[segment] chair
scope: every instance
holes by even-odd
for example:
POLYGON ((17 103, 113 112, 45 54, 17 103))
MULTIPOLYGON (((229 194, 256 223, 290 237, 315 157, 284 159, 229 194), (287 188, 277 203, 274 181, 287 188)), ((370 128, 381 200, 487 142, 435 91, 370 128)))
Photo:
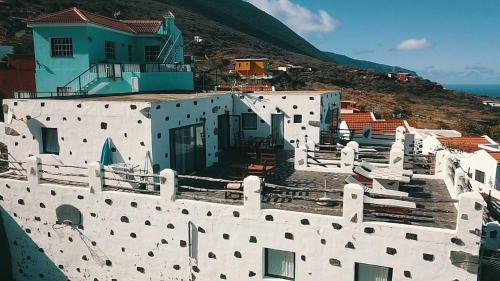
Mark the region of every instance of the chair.
POLYGON ((277 161, 276 153, 262 152, 260 156, 261 164, 265 167, 264 169, 266 174, 266 178, 270 177, 274 177, 276 175, 277 161))
POLYGON ((233 197, 233 195, 236 195, 238 200, 241 200, 244 194, 235 192, 233 191, 243 191, 243 184, 238 182, 234 182, 226 184, 225 199, 236 199, 234 198, 233 197))

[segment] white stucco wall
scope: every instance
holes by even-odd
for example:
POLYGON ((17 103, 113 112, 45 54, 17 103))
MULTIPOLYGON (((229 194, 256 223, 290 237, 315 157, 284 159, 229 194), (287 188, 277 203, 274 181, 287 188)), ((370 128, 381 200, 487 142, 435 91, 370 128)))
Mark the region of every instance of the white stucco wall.
POLYGON ((216 132, 218 125, 218 116, 227 112, 231 113, 233 110, 232 94, 222 94, 214 96, 206 96, 200 95, 196 98, 169 102, 154 102, 151 104, 152 136, 152 149, 154 152, 153 159, 155 163, 159 164, 161 169, 170 168, 170 129, 197 124, 204 124, 206 155, 206 166, 210 166, 218 161, 218 137, 216 132))
POLYGON ((245 137, 268 137, 271 133, 271 114, 284 114, 284 127, 285 149, 294 149, 297 139, 301 143, 305 143, 305 139, 319 143, 320 139, 320 131, 328 128, 329 124, 325 124, 325 118, 328 107, 335 108, 339 108, 340 104, 340 92, 334 92, 323 93, 319 92, 275 92, 271 93, 264 92, 258 93, 234 95, 234 114, 238 115, 244 113, 255 113, 258 115, 257 130, 244 130, 245 137), (294 123, 293 119, 295 114, 302 115, 302 123, 294 123), (315 122, 320 123, 320 127, 311 125, 310 122, 315 122))
POLYGON ((78 100, 59 100, 40 99, 36 100, 5 100, 4 103, 10 108, 6 118, 5 126, 13 129, 18 133, 14 135, 6 135, 5 139, 11 159, 17 160, 26 158, 31 155, 38 155, 45 163, 83 166, 100 159, 102 147, 107 137, 110 137, 116 150, 112 155, 116 162, 125 162, 144 166, 147 152, 151 152, 151 120, 141 113, 141 110, 149 108, 150 104, 146 102, 125 102, 95 101, 82 99, 78 100), (58 132, 60 151, 59 155, 49 154, 42 154, 42 127, 57 128, 58 132))
MULTIPOLYGON (((293 251, 296 256, 295 268, 296 280, 354 280, 354 267, 356 262, 393 267, 393 280, 407 280, 409 275, 412 280, 476 280, 477 276, 451 263, 450 257, 452 250, 478 255, 483 202, 479 194, 461 194, 456 230, 452 230, 377 222, 363 222, 363 189, 357 185, 346 186, 343 205, 343 216, 339 217, 273 209, 261 209, 258 180, 245 180, 245 206, 219 204, 175 198, 174 177, 167 177, 161 188, 161 195, 143 195, 126 192, 108 191, 90 193, 88 188, 47 184, 28 185, 25 181, 1 179, 0 204, 13 261, 13 271, 17 280, 176 280, 209 280, 276 280, 264 276, 263 252, 265 248, 293 251), (71 227, 56 224, 55 208, 63 204, 73 205, 83 214, 83 228, 71 227), (198 239, 197 260, 188 257, 188 223, 196 226, 198 239), (424 254, 432 255, 432 260, 424 260, 424 254), (407 238, 414 235, 416 240, 407 238)), ((95 175, 91 169, 88 175, 95 175)))

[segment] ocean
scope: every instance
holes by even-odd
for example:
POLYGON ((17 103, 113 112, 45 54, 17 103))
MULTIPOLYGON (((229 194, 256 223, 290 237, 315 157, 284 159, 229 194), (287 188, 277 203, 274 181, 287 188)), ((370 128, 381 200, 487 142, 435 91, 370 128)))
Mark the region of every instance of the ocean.
POLYGON ((474 95, 485 96, 496 97, 500 97, 500 84, 444 84, 446 85, 442 85, 447 89, 451 90, 455 90, 469 93, 474 95))

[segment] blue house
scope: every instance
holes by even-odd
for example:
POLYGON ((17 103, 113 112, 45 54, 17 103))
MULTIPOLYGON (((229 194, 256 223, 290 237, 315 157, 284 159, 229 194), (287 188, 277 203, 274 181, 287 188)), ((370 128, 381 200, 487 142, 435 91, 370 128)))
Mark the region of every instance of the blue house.
POLYGON ((53 96, 107 94, 170 90, 192 91, 194 87, 192 65, 184 64, 183 37, 181 31, 176 27, 174 15, 170 12, 166 13, 162 20, 119 20, 105 17, 75 8, 71 8, 62 11, 41 16, 28 23, 33 29, 33 36, 36 64, 36 74, 37 94, 27 94, 39 97, 53 96))

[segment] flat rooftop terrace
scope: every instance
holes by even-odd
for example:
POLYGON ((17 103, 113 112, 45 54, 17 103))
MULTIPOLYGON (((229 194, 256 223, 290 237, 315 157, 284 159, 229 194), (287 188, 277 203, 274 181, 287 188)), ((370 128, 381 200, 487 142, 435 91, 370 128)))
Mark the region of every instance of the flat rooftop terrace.
POLYGON ((199 93, 177 92, 173 91, 169 92, 148 92, 128 93, 97 95, 99 94, 91 95, 56 96, 35 98, 36 99, 61 100, 74 100, 97 101, 121 101, 150 102, 173 101, 182 100, 195 99, 233 94, 240 94, 263 95, 267 96, 300 95, 312 96, 315 95, 321 95, 329 93, 340 92, 337 90, 330 91, 277 91, 273 92, 267 91, 259 91, 247 93, 224 91, 215 91, 204 93, 199 93))
MULTIPOLYGON (((294 171, 293 160, 288 152, 279 151, 276 175, 269 179, 262 191, 262 207, 335 216, 342 216, 343 187, 346 183, 347 174, 342 174, 302 171, 294 171), (320 198, 327 196, 331 205, 325 206, 319 204, 320 198), (324 193, 325 188, 329 190, 328 195, 324 193)), ((431 198, 421 198, 413 197, 409 199, 416 203, 416 208, 412 209, 385 205, 364 204, 364 221, 377 221, 451 229, 456 228, 457 211, 443 181, 434 179, 418 179, 411 182, 406 187, 401 185, 400 190, 404 192, 426 194, 431 198), (422 186, 416 190, 414 185, 422 186)), ((242 205, 242 200, 238 196, 227 198, 225 192, 211 192, 211 189, 224 190, 225 184, 208 184, 193 180, 180 178, 179 183, 179 198, 206 201, 210 202, 242 205), (183 189, 183 185, 190 186, 198 186, 201 190, 193 190, 183 189)), ((242 180, 245 176, 245 164, 231 161, 219 166, 215 166, 193 174, 195 176, 215 178, 229 180, 242 180)))

